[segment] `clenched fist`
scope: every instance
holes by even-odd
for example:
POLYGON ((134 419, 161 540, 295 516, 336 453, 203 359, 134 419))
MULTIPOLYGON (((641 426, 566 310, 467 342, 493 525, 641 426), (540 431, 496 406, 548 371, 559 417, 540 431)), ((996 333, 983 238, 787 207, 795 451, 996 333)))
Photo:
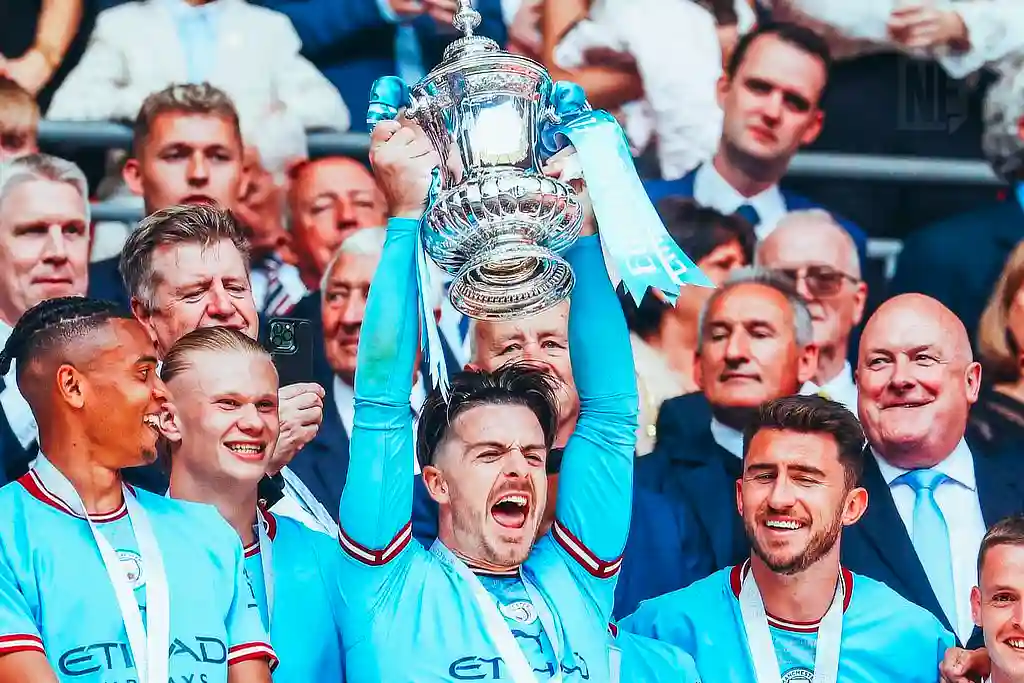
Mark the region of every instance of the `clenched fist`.
POLYGON ((419 219, 425 208, 433 172, 440 164, 440 157, 431 145, 426 135, 418 125, 407 121, 382 121, 376 124, 371 135, 369 157, 374 174, 388 202, 393 217, 419 219))

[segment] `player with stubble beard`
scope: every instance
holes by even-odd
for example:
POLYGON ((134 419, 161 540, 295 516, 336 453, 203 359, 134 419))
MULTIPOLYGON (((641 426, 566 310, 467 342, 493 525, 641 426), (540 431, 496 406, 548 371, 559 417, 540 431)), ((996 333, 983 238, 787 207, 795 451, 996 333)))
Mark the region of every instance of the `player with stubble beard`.
POLYGON ((841 405, 817 396, 794 396, 773 400, 761 406, 744 434, 742 478, 736 483, 736 501, 752 551, 743 564, 725 568, 686 588, 648 601, 620 624, 626 630, 673 643, 693 656, 702 679, 713 681, 842 681, 846 683, 873 683, 886 680, 921 683, 934 683, 943 653, 954 640, 933 615, 904 599, 883 584, 851 572, 840 565, 841 530, 856 523, 867 509, 868 495, 859 484, 862 469, 864 434, 855 416, 841 405))

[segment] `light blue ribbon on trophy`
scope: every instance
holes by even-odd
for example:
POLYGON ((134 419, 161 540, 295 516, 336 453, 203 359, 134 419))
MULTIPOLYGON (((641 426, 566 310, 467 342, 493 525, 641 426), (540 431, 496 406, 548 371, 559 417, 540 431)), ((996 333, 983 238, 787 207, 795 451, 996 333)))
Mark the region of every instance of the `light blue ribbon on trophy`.
POLYGON ((549 158, 570 144, 574 147, 586 183, 607 256, 612 263, 617 276, 638 306, 649 287, 662 291, 670 303, 674 303, 682 285, 715 286, 668 234, 637 174, 625 135, 614 118, 606 112, 592 110, 581 86, 560 80, 552 89, 551 104, 556 122, 546 122, 541 129, 540 144, 542 153, 549 158))
MULTIPOLYGON (((429 296, 434 290, 432 282, 433 276, 428 264, 421 234, 417 238, 416 257, 416 272, 420 321, 420 342, 430 377, 431 384, 441 391, 443 397, 447 402, 449 385, 446 363, 440 338, 440 333, 429 296)), ((398 77, 388 76, 376 80, 372 87, 367 114, 367 124, 370 131, 380 121, 397 119, 401 109, 411 105, 409 89, 406 83, 398 77)), ((438 196, 440 188, 440 169, 434 169, 425 209, 429 209, 438 196)), ((420 229, 422 234, 424 223, 421 218, 420 229)))

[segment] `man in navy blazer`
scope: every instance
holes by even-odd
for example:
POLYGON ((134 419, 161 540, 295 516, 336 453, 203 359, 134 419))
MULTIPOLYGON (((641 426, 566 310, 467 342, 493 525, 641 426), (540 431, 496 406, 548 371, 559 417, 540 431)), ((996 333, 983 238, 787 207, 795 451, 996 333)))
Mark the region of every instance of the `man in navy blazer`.
MULTIPOLYGON (((282 12, 289 17, 302 42, 302 53, 315 64, 339 91, 351 114, 353 130, 364 131, 370 89, 376 79, 390 74, 407 77, 406 48, 417 51, 420 70, 428 70, 440 62, 444 50, 458 35, 450 25, 443 25, 424 10, 436 4, 430 0, 415 3, 405 0, 256 0, 256 4, 282 12), (401 26, 411 28, 400 39, 404 44, 400 47, 395 43, 401 26)), ((475 0, 474 7, 482 15, 482 22, 475 32, 504 44, 507 36, 500 0, 475 0)), ((439 18, 445 12, 434 9, 439 18)))
POLYGON ((651 490, 672 499, 685 501, 696 511, 705 537, 710 538, 713 570, 740 563, 749 553, 749 545, 737 511, 735 483, 742 471, 742 432, 755 410, 765 401, 796 394, 815 371, 817 356, 810 313, 790 282, 773 272, 747 268, 736 271, 706 302, 701 318, 694 377, 703 392, 673 398, 663 404, 657 424, 657 442, 653 452, 639 460, 636 469, 636 488, 651 490))
POLYGON ((842 560, 847 569, 881 581, 907 599, 932 612, 963 643, 976 648, 982 643, 971 618, 970 591, 977 583, 976 558, 987 527, 1007 516, 1024 512, 1024 469, 1017 454, 984 453, 964 440, 969 412, 979 393, 981 366, 974 362, 966 332, 960 321, 941 302, 919 294, 899 295, 881 306, 865 327, 858 364, 859 413, 868 440, 862 485, 869 491, 868 510, 858 523, 844 531, 842 560))
MULTIPOLYGON (((699 203, 727 214, 738 212, 753 223, 759 239, 769 234, 786 212, 821 207, 805 197, 780 189, 779 185, 798 150, 814 141, 821 130, 824 117, 819 103, 827 85, 831 59, 827 44, 813 31, 796 25, 767 23, 760 25, 740 39, 718 84, 718 100, 723 112, 723 131, 718 150, 711 160, 677 180, 647 181, 646 186, 651 199, 656 202, 669 195, 692 197, 699 203)), ((866 234, 849 221, 836 217, 854 240, 862 262, 866 262, 866 234)))
MULTIPOLYGON (((36 153, 9 160, 0 167, 0 342, 7 344, 20 317, 30 308, 48 298, 85 295, 88 283, 87 269, 90 237, 88 214, 88 184, 83 172, 72 162, 48 155, 36 153)), ((16 370, 13 366, 6 375, 0 377, 0 484, 15 480, 26 473, 38 452, 38 434, 34 417, 17 384, 16 370)))

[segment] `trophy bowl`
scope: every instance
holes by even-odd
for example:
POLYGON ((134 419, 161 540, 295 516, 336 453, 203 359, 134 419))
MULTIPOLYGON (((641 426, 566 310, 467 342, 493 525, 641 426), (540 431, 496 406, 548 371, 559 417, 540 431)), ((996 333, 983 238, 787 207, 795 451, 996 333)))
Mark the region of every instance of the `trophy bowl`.
POLYGON ((569 264, 558 255, 574 243, 583 224, 583 209, 571 186, 543 174, 538 141, 542 123, 555 118, 549 102, 553 83, 545 68, 534 60, 502 51, 493 40, 471 35, 480 18, 464 1, 454 24, 467 34, 447 47, 442 63, 411 89, 406 116, 421 126, 441 158, 436 194, 425 212, 421 237, 426 254, 453 279, 448 291, 452 305, 463 314, 479 320, 502 321, 534 315, 557 305, 571 293, 575 280, 569 264))

